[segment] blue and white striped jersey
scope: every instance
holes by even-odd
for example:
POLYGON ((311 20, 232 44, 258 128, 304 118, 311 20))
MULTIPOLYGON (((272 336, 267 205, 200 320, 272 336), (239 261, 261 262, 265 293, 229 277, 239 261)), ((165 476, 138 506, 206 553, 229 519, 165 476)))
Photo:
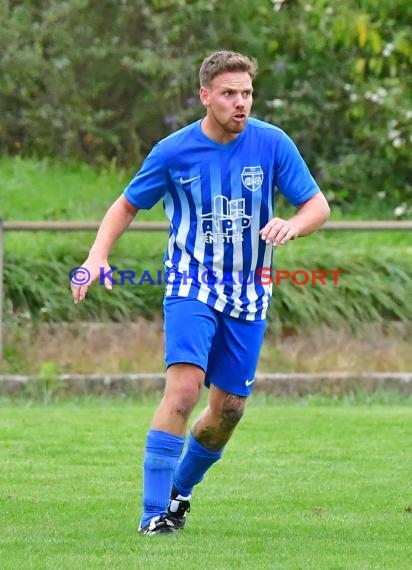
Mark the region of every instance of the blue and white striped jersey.
POLYGON ((138 209, 149 209, 163 197, 165 211, 170 223, 169 241, 164 260, 166 273, 166 296, 187 296, 196 298, 231 316, 251 320, 265 319, 273 288, 257 277, 260 268, 272 268, 272 247, 261 239, 259 232, 274 215, 274 188, 278 188, 292 204, 298 206, 320 191, 292 140, 279 128, 250 117, 246 127, 230 144, 219 144, 202 133, 200 120, 170 135, 155 145, 124 192, 126 199, 138 209))

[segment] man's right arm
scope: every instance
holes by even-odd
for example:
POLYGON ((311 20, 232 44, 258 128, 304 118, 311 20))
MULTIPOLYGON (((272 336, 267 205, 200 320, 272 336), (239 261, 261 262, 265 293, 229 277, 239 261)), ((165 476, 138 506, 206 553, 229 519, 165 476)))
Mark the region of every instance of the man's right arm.
MULTIPOLYGON (((71 287, 73 298, 75 303, 82 301, 86 296, 88 288, 100 275, 101 268, 103 268, 105 273, 110 270, 108 259, 109 254, 113 246, 130 224, 138 212, 138 208, 134 207, 122 194, 112 205, 106 213, 101 223, 94 242, 89 252, 89 256, 81 266, 89 271, 90 277, 88 282, 82 285, 78 285, 72 282, 71 287)), ((106 288, 111 289, 111 285, 108 279, 105 283, 106 288)))

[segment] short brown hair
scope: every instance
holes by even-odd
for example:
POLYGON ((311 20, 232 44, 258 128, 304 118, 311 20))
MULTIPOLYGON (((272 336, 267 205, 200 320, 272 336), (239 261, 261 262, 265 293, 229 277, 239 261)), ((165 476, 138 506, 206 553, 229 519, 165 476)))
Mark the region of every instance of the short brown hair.
POLYGON ((257 61, 254 59, 242 54, 230 51, 218 51, 211 54, 203 60, 200 68, 199 75, 200 86, 209 86, 215 77, 226 72, 236 71, 247 72, 250 76, 252 80, 255 78, 257 70, 257 61))

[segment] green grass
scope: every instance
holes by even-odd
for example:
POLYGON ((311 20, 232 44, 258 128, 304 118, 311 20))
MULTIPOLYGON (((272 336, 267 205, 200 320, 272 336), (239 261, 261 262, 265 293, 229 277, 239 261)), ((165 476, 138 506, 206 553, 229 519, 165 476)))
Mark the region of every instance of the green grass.
MULTIPOLYGON (((0 160, 0 220, 100 220, 109 206, 121 193, 137 169, 128 171, 117 168, 115 164, 98 169, 85 164, 66 164, 52 160, 38 160, 2 156, 0 160)), ((77 251, 80 257, 86 253, 94 236, 94 232, 82 232, 69 234, 38 232, 13 233, 7 234, 6 251, 25 254, 52 255, 62 249, 77 251)), ((321 232, 309 239, 318 248, 323 247, 336 251, 341 249, 370 250, 372 243, 374 248, 410 248, 410 233, 400 231, 396 232, 321 232)), ((113 254, 123 256, 130 251, 145 255, 154 248, 161 253, 165 247, 167 235, 163 232, 151 234, 125 234, 113 254)), ((382 211, 382 205, 379 201, 378 215, 374 216, 374 205, 366 204, 360 200, 352 205, 347 215, 343 217, 341 207, 332 208, 331 219, 393 219, 392 210, 382 211)), ((161 203, 151 210, 139 212, 137 220, 166 220, 161 203)), ((293 212, 280 197, 278 214, 286 216, 293 212)), ((293 246, 295 251, 301 251, 304 256, 307 240, 298 240, 293 246)), ((279 257, 283 257, 280 249, 279 257)))
POLYGON ((337 570, 409 570, 412 553, 411 532, 412 519, 410 474, 412 468, 409 445, 411 425, 410 400, 397 400, 390 406, 361 400, 328 401, 314 398, 296 402, 267 401, 256 397, 220 461, 196 490, 187 529, 175 539, 137 536, 135 531, 141 484, 141 464, 145 434, 155 405, 153 399, 146 402, 89 399, 44 405, 23 401, 1 400, 0 536, 2 569, 149 569, 168 568, 208 569, 258 568, 337 570))
MULTIPOLYGON (((138 169, 125 170, 118 168, 115 163, 104 167, 94 168, 84 163, 73 163, 67 164, 54 160, 37 160, 25 158, 2 156, 0 161, 0 218, 8 220, 99 220, 109 206, 123 190, 138 169)), ((149 218, 153 213, 145 213, 149 218)))
MULTIPOLYGON (((11 220, 45 220, 49 219, 70 220, 99 220, 110 204, 119 195, 138 169, 139 165, 129 170, 118 168, 115 162, 98 168, 84 163, 65 163, 50 159, 37 160, 28 158, 1 156, 0 161, 0 218, 11 220)), ((352 203, 344 206, 332 204, 332 220, 363 219, 394 219, 394 210, 386 206, 386 202, 377 198, 374 203, 364 200, 361 196, 357 196, 352 203)), ((144 218, 156 220, 163 218, 162 209, 160 205, 149 212, 140 213, 144 218)), ((288 207, 286 201, 280 196, 277 201, 280 208, 285 214, 291 214, 293 210, 288 207)))
MULTIPOLYGON (((134 171, 127 171, 117 168, 115 164, 98 169, 85 164, 66 164, 53 160, 38 160, 15 157, 1 157, 0 162, 0 219, 9 220, 74 220, 99 221, 113 201, 118 197, 134 174, 134 171)), ((23 255, 30 251, 32 255, 52 255, 57 251, 76 245, 80 255, 87 251, 94 232, 70 234, 39 232, 13 233, 7 234, 6 243, 6 251, 12 251, 23 255)), ((141 219, 162 219, 162 208, 160 204, 150 212, 143 212, 139 215, 141 219)))

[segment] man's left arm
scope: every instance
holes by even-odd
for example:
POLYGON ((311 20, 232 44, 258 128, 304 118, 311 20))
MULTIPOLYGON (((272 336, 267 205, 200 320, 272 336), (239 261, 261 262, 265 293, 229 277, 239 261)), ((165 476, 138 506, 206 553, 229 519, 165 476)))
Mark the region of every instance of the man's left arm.
POLYGON ((277 217, 272 218, 260 231, 261 238, 268 244, 272 244, 273 246, 282 245, 295 238, 307 235, 315 231, 322 226, 329 216, 330 210, 328 203, 323 193, 319 191, 298 207, 296 214, 287 220, 277 217))

